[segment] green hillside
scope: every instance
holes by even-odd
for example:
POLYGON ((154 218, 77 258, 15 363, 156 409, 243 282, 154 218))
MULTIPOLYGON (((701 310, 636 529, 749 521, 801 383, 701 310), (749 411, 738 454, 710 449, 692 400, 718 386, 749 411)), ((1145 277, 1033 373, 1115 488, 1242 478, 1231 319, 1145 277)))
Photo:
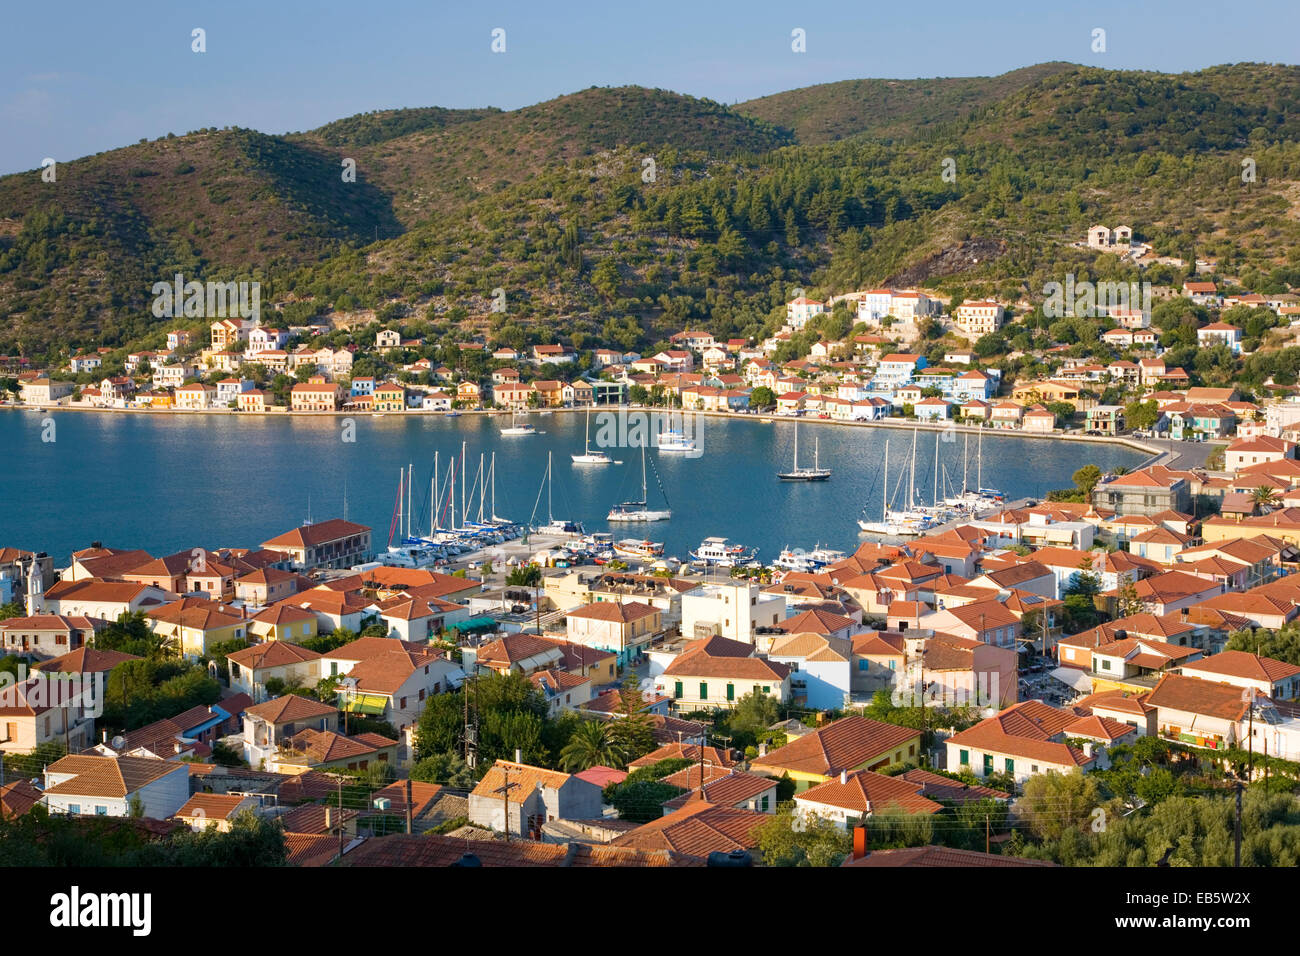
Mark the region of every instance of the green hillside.
MULTIPOLYGON (((132 146, 61 165, 57 185, 29 173, 0 178, 0 351, 40 355, 74 346, 126 346, 160 325, 146 310, 151 283, 180 270, 197 278, 258 277, 266 303, 294 302, 294 315, 375 310, 450 340, 486 328, 522 341, 572 334, 643 347, 688 322, 733 335, 757 335, 772 326, 792 288, 843 292, 867 283, 935 284, 954 292, 1020 297, 1067 270, 1098 277, 1136 278, 1136 267, 1072 246, 1093 222, 1127 223, 1163 256, 1216 258, 1224 275, 1258 278, 1300 261, 1300 68, 1248 64, 1172 76, 1046 64, 991 79, 843 82, 766 98, 733 108, 660 90, 595 88, 519 110, 401 110, 367 114, 288 136, 212 130, 132 146), (508 315, 488 314, 494 288, 507 290, 508 315), (339 176, 343 158, 356 160, 356 183, 339 176), (1256 181, 1241 182, 1244 157, 1257 165, 1256 181), (642 178, 647 156, 657 164, 653 182, 642 178), (869 95, 881 83, 894 94, 869 95)), ((1143 277, 1180 282, 1173 266, 1158 266, 1143 277)))

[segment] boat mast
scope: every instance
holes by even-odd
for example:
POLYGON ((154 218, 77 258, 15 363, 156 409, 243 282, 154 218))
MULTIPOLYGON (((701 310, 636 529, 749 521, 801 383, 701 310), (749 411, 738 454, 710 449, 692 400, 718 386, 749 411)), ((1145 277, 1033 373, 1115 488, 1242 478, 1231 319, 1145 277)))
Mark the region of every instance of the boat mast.
POLYGON ((437 451, 435 451, 435 465, 431 479, 431 497, 430 501, 431 511, 431 523, 430 536, 433 537, 440 528, 438 512, 438 502, 437 487, 439 476, 439 456, 437 451))
POLYGON ((413 463, 408 463, 407 498, 407 537, 410 538, 412 534, 412 522, 411 513, 413 510, 413 463))
POLYGON ((491 481, 492 513, 492 518, 494 522, 497 520, 497 514, 495 510, 495 450, 491 455, 490 463, 491 481))
POLYGON ((642 449, 642 469, 643 473, 642 478, 642 507, 645 508, 648 506, 648 497, 646 471, 646 460, 645 447, 643 444, 642 449))
POLYGON ((934 463, 933 507, 938 508, 938 496, 939 488, 938 484, 939 466, 939 452, 940 432, 936 431, 936 437, 934 463))
POLYGON ((547 486, 548 508, 548 523, 553 523, 552 496, 552 453, 548 450, 547 486))
POLYGON ((983 433, 981 429, 977 443, 977 494, 981 492, 983 488, 982 475, 982 437, 983 433))
POLYGON ((462 522, 467 521, 467 512, 465 504, 465 483, 464 476, 466 468, 465 463, 467 442, 462 440, 461 467, 461 506, 462 522))
POLYGON ((914 428, 913 444, 910 467, 908 510, 910 511, 914 510, 915 482, 916 449, 918 431, 914 428))
POLYGON ((889 440, 887 439, 885 444, 884 467, 884 478, 882 490, 882 522, 886 522, 889 500, 889 476, 888 471, 889 449, 889 440))
POLYGON ((963 457, 963 480, 962 493, 963 499, 968 493, 968 472, 969 432, 965 433, 963 457))

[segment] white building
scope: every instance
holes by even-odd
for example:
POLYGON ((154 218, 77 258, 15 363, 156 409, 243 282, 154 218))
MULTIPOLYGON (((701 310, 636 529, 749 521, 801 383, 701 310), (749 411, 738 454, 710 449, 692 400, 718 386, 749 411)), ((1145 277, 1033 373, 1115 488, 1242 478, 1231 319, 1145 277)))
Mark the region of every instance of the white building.
POLYGON ((738 581, 734 582, 705 584, 681 596, 682 616, 681 633, 689 639, 714 635, 755 644, 759 627, 774 627, 786 617, 786 601, 783 595, 763 593, 760 584, 738 581))

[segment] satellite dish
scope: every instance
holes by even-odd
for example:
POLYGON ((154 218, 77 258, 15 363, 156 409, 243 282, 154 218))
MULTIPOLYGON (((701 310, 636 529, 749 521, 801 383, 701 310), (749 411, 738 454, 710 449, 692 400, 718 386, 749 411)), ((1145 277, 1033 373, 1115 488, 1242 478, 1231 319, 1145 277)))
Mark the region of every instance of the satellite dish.
POLYGON ((119 750, 123 748, 126 742, 123 736, 119 735, 113 738, 110 743, 111 747, 116 750, 119 750))

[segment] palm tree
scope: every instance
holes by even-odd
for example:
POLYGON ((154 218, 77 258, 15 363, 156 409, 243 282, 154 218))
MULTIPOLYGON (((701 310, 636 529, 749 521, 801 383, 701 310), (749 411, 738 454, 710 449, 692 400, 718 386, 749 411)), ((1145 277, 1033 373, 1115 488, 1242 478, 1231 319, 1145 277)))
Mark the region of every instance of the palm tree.
POLYGON ((1260 506, 1272 506, 1278 503, 1278 494, 1276 488, 1265 485, 1261 485, 1253 490, 1250 494, 1251 501, 1260 506))
POLYGON ((1120 465, 1111 469, 1111 474, 1115 476, 1122 476, 1128 473, 1129 469, 1127 467, 1120 465))
POLYGON ((578 727, 560 753, 561 764, 567 771, 574 772, 585 770, 598 765, 615 765, 623 760, 623 751, 614 741, 608 724, 597 720, 586 720, 578 727))

